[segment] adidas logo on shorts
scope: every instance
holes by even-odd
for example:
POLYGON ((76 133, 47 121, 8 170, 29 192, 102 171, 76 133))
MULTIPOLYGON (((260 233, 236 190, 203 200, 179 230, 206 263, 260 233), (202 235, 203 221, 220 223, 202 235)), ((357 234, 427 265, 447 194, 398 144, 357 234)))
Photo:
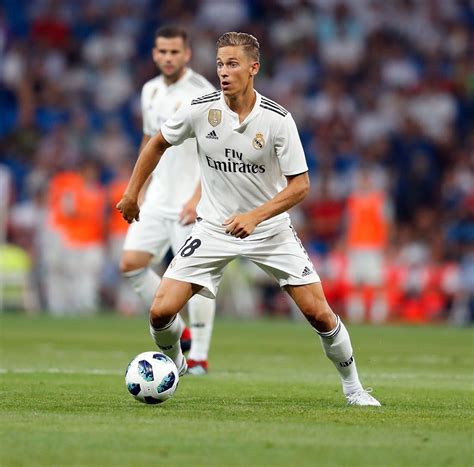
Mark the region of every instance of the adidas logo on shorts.
POLYGON ((214 130, 210 132, 206 137, 208 139, 217 139, 215 140, 219 139, 215 131, 214 130))
POLYGON ((306 267, 305 267, 302 273, 302 277, 308 276, 308 275, 312 274, 312 270, 310 268, 306 267))

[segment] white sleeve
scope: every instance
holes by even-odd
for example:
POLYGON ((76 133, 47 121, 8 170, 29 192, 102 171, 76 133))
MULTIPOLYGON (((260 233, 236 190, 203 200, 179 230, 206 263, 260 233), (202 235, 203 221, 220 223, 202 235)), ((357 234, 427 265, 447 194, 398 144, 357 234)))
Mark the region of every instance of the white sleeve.
POLYGON ((205 88, 205 93, 211 93, 216 91, 216 89, 211 83, 207 82, 207 84, 205 88))
POLYGON ((184 142, 186 139, 195 137, 194 128, 191 112, 191 105, 187 104, 178 109, 173 116, 168 119, 161 127, 161 133, 167 142, 173 145, 178 145, 184 142))
POLYGON ((148 112, 146 111, 147 105, 146 100, 147 102, 147 96, 146 87, 145 85, 142 89, 141 98, 141 108, 142 120, 143 134, 150 136, 153 136, 154 133, 150 124, 148 116, 148 112))
POLYGON ((287 176, 300 174, 308 171, 304 152, 297 128, 291 114, 287 114, 283 119, 275 136, 274 148, 279 162, 282 173, 287 176))

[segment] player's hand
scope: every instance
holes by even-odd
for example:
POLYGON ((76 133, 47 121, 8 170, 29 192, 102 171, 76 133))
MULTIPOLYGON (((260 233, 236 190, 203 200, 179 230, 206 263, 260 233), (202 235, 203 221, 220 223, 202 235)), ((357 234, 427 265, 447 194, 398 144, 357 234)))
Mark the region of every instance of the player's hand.
POLYGON ((193 200, 189 200, 183 207, 181 212, 179 216, 179 222, 183 225, 187 225, 191 224, 195 222, 197 216, 196 211, 196 204, 193 200))
POLYGON ((249 236, 255 229, 258 223, 255 215, 251 213, 236 214, 225 220, 223 224, 226 228, 226 233, 227 233, 238 238, 245 238, 249 236))
POLYGON ((120 201, 116 206, 116 207, 122 215, 122 216, 130 225, 134 220, 139 221, 139 215, 140 209, 138 204, 136 200, 131 199, 125 195, 124 195, 120 201))

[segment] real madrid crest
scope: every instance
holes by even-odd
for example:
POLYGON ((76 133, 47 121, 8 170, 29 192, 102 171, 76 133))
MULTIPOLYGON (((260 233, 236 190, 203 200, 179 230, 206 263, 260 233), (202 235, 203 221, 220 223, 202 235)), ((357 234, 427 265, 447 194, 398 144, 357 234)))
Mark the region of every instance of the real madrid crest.
POLYGON ((265 145, 265 141, 262 133, 256 133, 256 135, 252 142, 254 149, 259 150, 263 149, 265 145))
POLYGON ((222 114, 221 110, 217 109, 210 109, 208 115, 208 122, 209 122, 211 126, 215 127, 221 123, 222 118, 222 114))

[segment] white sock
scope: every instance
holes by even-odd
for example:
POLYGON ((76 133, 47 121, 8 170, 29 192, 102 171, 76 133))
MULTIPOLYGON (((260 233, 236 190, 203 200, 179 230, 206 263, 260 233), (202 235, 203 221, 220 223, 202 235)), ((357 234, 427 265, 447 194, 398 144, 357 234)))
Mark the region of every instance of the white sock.
POLYGON ((340 375, 344 394, 347 395, 363 388, 359 379, 355 361, 353 357, 353 353, 350 338, 346 328, 338 316, 336 326, 333 330, 326 332, 318 332, 322 345, 327 357, 332 361, 340 375))
MULTIPOLYGON (((123 274, 134 290, 141 298, 146 306, 150 307, 153 302, 153 300, 161 280, 160 276, 154 272, 151 268, 147 267, 131 271, 123 274)), ((181 327, 181 332, 179 335, 178 339, 181 337, 182 331, 186 325, 180 314, 176 315, 177 322, 181 327)), ((155 339, 155 343, 159 346, 159 345, 155 339)))
POLYGON ((162 328, 156 329, 150 322, 150 333, 155 343, 163 353, 170 357, 175 363, 178 369, 181 367, 184 357, 181 350, 180 342, 180 338, 184 328, 184 322, 177 314, 169 323, 162 328))
POLYGON ((215 300, 204 297, 200 295, 194 295, 188 303, 189 327, 190 325, 192 340, 191 347, 188 358, 192 360, 202 361, 208 359, 208 355, 212 333, 215 310, 215 300))
POLYGON ((161 277, 150 268, 146 267, 124 273, 123 275, 131 285, 133 289, 143 301, 146 306, 150 307, 153 301, 156 292, 161 281, 161 277))

